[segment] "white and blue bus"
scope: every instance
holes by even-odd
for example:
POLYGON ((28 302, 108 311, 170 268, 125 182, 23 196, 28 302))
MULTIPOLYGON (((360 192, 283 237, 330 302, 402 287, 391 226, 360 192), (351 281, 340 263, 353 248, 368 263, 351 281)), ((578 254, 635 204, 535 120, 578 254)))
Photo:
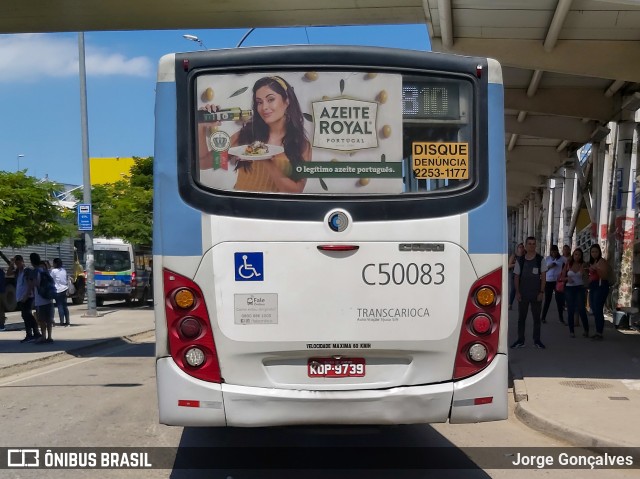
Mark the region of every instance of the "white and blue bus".
POLYGON ((128 304, 134 299, 143 304, 153 298, 152 294, 151 273, 152 257, 150 248, 137 246, 118 238, 94 238, 93 243, 94 248, 95 282, 96 302, 98 306, 102 306, 105 300, 125 300, 128 304))
POLYGON ((305 424, 357 424, 462 423, 499 420, 507 418, 506 206, 502 76, 500 65, 491 59, 368 47, 288 46, 205 51, 166 55, 160 61, 156 94, 156 133, 154 179, 154 272, 156 331, 156 364, 160 423, 187 426, 263 426, 305 424))

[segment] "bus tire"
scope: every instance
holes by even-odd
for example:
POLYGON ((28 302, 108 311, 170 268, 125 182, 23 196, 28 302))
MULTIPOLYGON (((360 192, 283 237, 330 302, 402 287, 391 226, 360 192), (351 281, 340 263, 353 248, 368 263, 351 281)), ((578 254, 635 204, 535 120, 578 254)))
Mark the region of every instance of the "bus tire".
POLYGON ((8 283, 5 288, 4 303, 4 311, 9 312, 16 311, 17 307, 16 291, 14 285, 8 283))

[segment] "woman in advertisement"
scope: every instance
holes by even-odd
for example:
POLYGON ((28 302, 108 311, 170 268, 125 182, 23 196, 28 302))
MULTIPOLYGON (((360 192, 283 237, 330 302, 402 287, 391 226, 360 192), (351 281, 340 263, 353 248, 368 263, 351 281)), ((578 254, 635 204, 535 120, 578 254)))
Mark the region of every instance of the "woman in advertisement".
MULTIPOLYGON (((280 76, 261 77, 253 86, 252 105, 253 117, 240 130, 231 136, 230 154, 236 154, 237 179, 233 189, 243 191, 262 192, 302 193, 307 179, 294 180, 296 166, 311 160, 311 146, 304 131, 304 117, 293 87, 280 76), (243 150, 238 153, 238 146, 243 150)), ((198 148, 200 159, 210 155, 207 145, 207 129, 219 126, 219 122, 199 123, 198 140, 198 148)), ((218 111, 218 105, 208 104, 202 108, 210 113, 218 111)))

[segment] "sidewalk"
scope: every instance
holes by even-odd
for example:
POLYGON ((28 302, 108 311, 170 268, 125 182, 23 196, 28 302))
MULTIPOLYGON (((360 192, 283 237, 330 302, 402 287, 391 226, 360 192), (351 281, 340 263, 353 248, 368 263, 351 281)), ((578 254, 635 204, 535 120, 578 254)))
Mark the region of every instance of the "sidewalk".
MULTIPOLYGON (((90 348, 110 343, 116 343, 154 331, 154 322, 153 309, 149 307, 129 307, 117 304, 112 307, 107 306, 98 308, 99 317, 83 317, 87 310, 86 305, 78 306, 70 306, 70 327, 54 326, 52 333, 53 343, 36 344, 32 342, 26 343, 19 342, 25 337, 24 324, 18 312, 7 313, 6 331, 0 331, 0 377, 28 370, 36 362, 49 362, 63 359, 69 355, 78 355, 90 348)), ((56 309, 55 316, 56 325, 58 322, 58 314, 56 309)))
MULTIPOLYGON (((555 301, 552 301, 546 323, 542 324, 541 340, 547 346, 545 350, 537 349, 533 346, 531 313, 527 316, 526 331, 526 348, 509 349, 509 367, 514 380, 514 393, 517 401, 516 416, 528 426, 577 446, 594 447, 640 447, 640 332, 616 330, 610 320, 605 321, 604 341, 595 341, 583 337, 582 326, 575 328, 575 338, 570 338, 568 326, 559 321, 555 301)), ((517 339, 517 301, 513 311, 509 311, 509 346, 517 339)), ((588 314, 591 336, 595 331, 593 316, 588 314)))

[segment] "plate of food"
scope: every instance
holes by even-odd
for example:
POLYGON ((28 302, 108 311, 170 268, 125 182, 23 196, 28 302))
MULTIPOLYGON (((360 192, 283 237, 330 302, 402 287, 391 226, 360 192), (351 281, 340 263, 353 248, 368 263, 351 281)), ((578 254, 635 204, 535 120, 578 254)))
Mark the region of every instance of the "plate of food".
POLYGON ((228 150, 229 154, 237 157, 242 160, 264 160, 269 159, 276 155, 284 152, 284 148, 281 146, 267 144, 259 141, 254 141, 252 144, 233 147, 228 150))

